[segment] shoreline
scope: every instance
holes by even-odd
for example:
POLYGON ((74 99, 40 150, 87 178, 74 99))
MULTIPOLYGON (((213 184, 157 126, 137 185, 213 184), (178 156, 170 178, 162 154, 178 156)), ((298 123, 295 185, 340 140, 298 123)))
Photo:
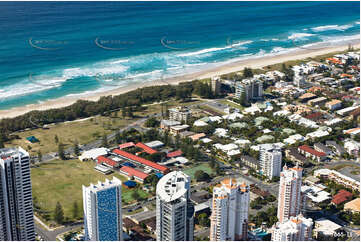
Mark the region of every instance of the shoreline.
MULTIPOLYGON (((225 64, 222 64, 216 67, 180 76, 168 78, 163 81, 159 80, 152 81, 141 83, 133 84, 126 87, 120 87, 112 90, 90 94, 82 94, 71 96, 67 96, 51 100, 48 100, 41 103, 25 105, 27 106, 16 107, 6 110, 0 110, 0 119, 5 118, 12 118, 34 110, 44 110, 64 107, 72 104, 79 100, 97 101, 101 96, 118 95, 140 88, 150 86, 171 84, 172 85, 176 85, 182 82, 193 81, 191 80, 208 78, 242 70, 246 67, 254 69, 262 68, 266 66, 280 63, 292 60, 298 60, 323 55, 334 52, 344 51, 348 49, 348 43, 343 45, 324 47, 317 49, 304 49, 300 48, 283 53, 253 57, 251 57, 225 64)), ((360 41, 358 38, 352 46, 356 48, 360 48, 360 41)))

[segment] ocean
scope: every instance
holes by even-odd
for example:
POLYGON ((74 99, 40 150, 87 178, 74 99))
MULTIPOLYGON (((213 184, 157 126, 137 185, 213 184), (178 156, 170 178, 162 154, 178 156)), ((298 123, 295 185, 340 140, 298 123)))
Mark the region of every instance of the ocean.
POLYGON ((248 57, 277 54, 299 48, 313 48, 314 43, 323 42, 328 45, 359 38, 360 30, 360 2, 355 2, 0 2, 0 111, 14 107, 43 102, 47 100, 68 96, 85 95, 109 90, 133 84, 171 77, 179 76, 248 57))

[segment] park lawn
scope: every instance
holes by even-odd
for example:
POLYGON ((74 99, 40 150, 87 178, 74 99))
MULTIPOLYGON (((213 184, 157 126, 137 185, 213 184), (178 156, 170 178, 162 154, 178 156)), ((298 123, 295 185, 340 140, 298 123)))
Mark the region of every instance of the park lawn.
POLYGON ((106 135, 114 131, 110 129, 125 127, 130 121, 122 118, 115 118, 96 116, 82 121, 78 120, 60 123, 48 126, 49 129, 44 129, 40 128, 16 133, 21 139, 15 139, 5 145, 8 147, 20 146, 28 150, 32 155, 36 155, 39 149, 44 154, 52 152, 57 152, 58 148, 58 144, 55 143, 55 135, 57 135, 60 141, 67 147, 72 146, 75 140, 77 140, 79 144, 86 144, 100 137, 105 133, 106 135), (40 142, 31 144, 25 140, 29 136, 35 136, 40 142), (28 146, 32 147, 31 148, 30 152, 28 146))
MULTIPOLYGON (((33 196, 37 198, 39 206, 45 211, 53 211, 58 201, 60 202, 63 207, 65 216, 71 218, 72 216, 72 208, 75 201, 77 202, 81 212, 83 208, 82 197, 82 185, 89 186, 91 182, 94 184, 100 181, 105 181, 106 178, 110 180, 114 176, 122 180, 123 182, 128 180, 127 178, 119 174, 114 173, 107 175, 101 173, 94 170, 94 162, 82 162, 78 160, 69 160, 63 161, 59 160, 55 160, 41 164, 39 167, 31 168, 31 173, 33 196)), ((123 186, 122 189, 122 200, 129 203, 133 201, 131 195, 135 189, 129 189, 123 186)), ((141 189, 137 189, 141 197, 145 198, 150 195, 141 189)))
POLYGON ((228 105, 231 107, 239 109, 240 111, 245 109, 244 108, 242 105, 231 102, 226 99, 221 100, 219 102, 223 104, 228 105))
POLYGON ((213 171, 212 170, 208 164, 209 163, 202 163, 191 167, 184 170, 184 174, 185 173, 191 177, 191 179, 194 179, 194 175, 196 171, 201 170, 209 174, 210 175, 211 175, 213 171))

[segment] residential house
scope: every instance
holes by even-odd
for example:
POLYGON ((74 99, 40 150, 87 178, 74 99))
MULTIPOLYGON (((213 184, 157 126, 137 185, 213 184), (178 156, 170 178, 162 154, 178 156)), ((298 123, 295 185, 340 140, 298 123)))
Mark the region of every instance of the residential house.
POLYGON ((332 111, 338 109, 342 107, 342 101, 334 99, 330 101, 325 104, 325 107, 332 111))
POLYGON ((285 154, 286 158, 287 158, 292 161, 299 164, 301 166, 302 166, 306 165, 307 161, 307 158, 299 153, 297 149, 298 148, 290 148, 285 150, 285 154))
POLYGON ((339 205, 347 201, 352 198, 353 194, 343 189, 341 190, 337 193, 337 194, 332 197, 331 203, 337 206, 338 205, 339 205))
POLYGON ((332 147, 335 154, 339 156, 340 156, 344 155, 342 154, 345 153, 345 149, 340 145, 336 143, 336 141, 327 140, 326 142, 326 146, 332 147))
POLYGON ((306 155, 305 156, 310 158, 319 162, 323 161, 327 157, 325 153, 317 151, 306 145, 303 145, 298 147, 298 151, 302 154, 306 155))
POLYGON ((332 150, 323 144, 321 143, 317 143, 315 144, 314 145, 314 149, 317 151, 322 152, 326 154, 328 156, 332 154, 332 150))
POLYGON ((247 155, 244 155, 240 157, 241 162, 246 166, 251 168, 257 171, 258 169, 259 171, 259 161, 256 159, 252 157, 247 155))

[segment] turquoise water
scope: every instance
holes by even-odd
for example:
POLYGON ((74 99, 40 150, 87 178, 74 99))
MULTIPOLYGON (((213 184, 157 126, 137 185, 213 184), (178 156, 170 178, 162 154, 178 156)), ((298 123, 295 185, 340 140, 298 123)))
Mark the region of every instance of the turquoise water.
POLYGON ((360 35, 360 7, 358 2, 173 2, 4 2, 0 2, 0 74, 0 110, 45 101, 53 98, 98 92, 138 83, 191 73, 224 63, 252 56, 272 55, 304 46, 311 48, 313 43, 324 42, 335 44, 339 41, 348 41, 360 35))

